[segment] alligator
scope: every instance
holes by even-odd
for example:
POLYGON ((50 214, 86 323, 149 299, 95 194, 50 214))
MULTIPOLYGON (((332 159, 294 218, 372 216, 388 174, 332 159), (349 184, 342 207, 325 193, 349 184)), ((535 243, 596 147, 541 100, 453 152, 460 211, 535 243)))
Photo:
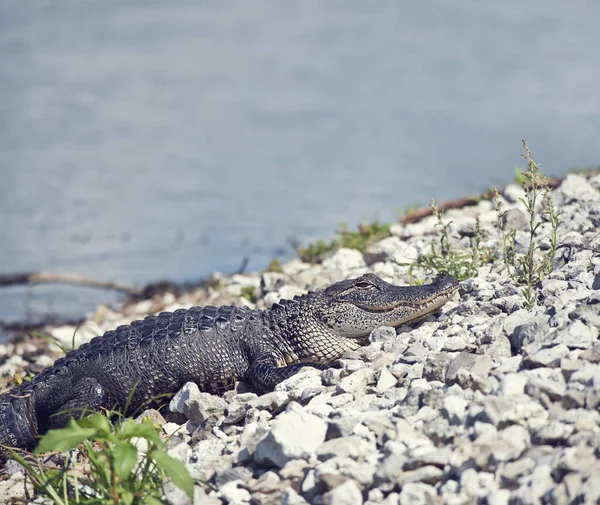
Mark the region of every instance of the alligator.
POLYGON ((292 300, 282 300, 266 310, 229 306, 205 306, 160 313, 111 330, 65 355, 30 381, 25 382, 0 396, 0 445, 32 451, 41 435, 50 429, 64 427, 70 418, 94 411, 118 409, 129 416, 143 408, 163 403, 188 381, 197 383, 201 391, 219 394, 234 387, 236 381, 246 380, 260 393, 268 391, 306 366, 323 369, 346 352, 366 344, 371 331, 382 326, 396 326, 419 319, 443 305, 457 291, 458 283, 453 277, 439 276, 431 284, 416 286, 395 286, 384 281, 374 274, 369 273, 357 278, 338 282, 321 291, 309 292, 292 300))

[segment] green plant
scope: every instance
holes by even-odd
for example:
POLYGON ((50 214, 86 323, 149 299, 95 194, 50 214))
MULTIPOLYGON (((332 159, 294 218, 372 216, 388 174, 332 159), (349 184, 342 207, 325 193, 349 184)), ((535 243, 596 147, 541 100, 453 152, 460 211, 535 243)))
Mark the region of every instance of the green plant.
POLYGON ((525 173, 522 171, 520 167, 513 167, 514 175, 513 181, 515 184, 522 185, 527 183, 527 178, 525 177, 525 173))
POLYGON ((36 376, 32 372, 28 372, 23 376, 17 372, 13 375, 12 379, 12 383, 14 386, 18 386, 22 384, 24 383, 22 382, 29 382, 36 376))
MULTIPOLYGON (((40 332, 33 332, 32 335, 40 338, 44 340, 48 344, 53 345, 59 348, 62 353, 66 355, 70 350, 61 345, 59 341, 52 337, 44 334, 40 332)), ((74 348, 75 335, 79 327, 77 327, 73 333, 72 342, 72 348, 74 348)))
POLYGON ((161 505, 164 479, 168 477, 192 499, 194 483, 183 463, 167 455, 164 444, 159 435, 158 427, 147 419, 138 424, 131 419, 121 419, 113 425, 108 418, 118 413, 110 412, 105 415, 96 413, 78 420, 70 419, 68 426, 62 429, 49 431, 39 442, 36 453, 52 451, 70 451, 78 447, 84 463, 73 467, 70 454, 62 469, 44 467, 40 459, 33 464, 12 449, 12 457, 23 465, 35 489, 58 505, 82 504, 89 505, 161 505), (148 447, 140 457, 134 441, 143 439, 148 447))
POLYGON ((385 238, 390 236, 390 224, 383 224, 376 220, 367 225, 358 225, 357 230, 353 231, 348 230, 347 226, 343 224, 340 225, 341 247, 344 247, 357 250, 364 253, 368 247, 370 245, 385 238))
POLYGON ((257 300, 256 287, 252 285, 241 286, 241 296, 247 300, 252 303, 255 303, 257 300))
MULTIPOLYGON (((539 169, 539 164, 535 162, 526 140, 522 140, 525 153, 521 156, 527 161, 528 167, 526 171, 517 173, 515 178, 523 187, 526 196, 519 198, 529 217, 527 230, 528 236, 528 244, 526 252, 522 254, 517 253, 515 245, 517 230, 506 226, 506 214, 498 190, 494 189, 494 197, 498 218, 497 222, 502 238, 501 246, 504 264, 512 281, 521 288, 528 308, 533 307, 537 301, 537 286, 553 270, 558 244, 558 229, 560 225, 560 213, 556 210, 547 178, 539 169), (550 247, 543 253, 534 242, 540 227, 544 220, 550 223, 550 247)), ((483 245, 484 235, 479 220, 475 221, 472 247, 467 251, 458 251, 452 248, 448 229, 451 222, 444 223, 440 210, 432 200, 431 207, 441 231, 439 245, 432 244, 430 252, 422 255, 415 265, 433 269, 441 273, 451 275, 461 280, 474 276, 481 265, 492 262, 496 259, 497 253, 492 249, 483 245)), ((413 276, 411 268, 409 275, 413 276)))
POLYGON ((495 256, 491 249, 483 246, 482 243, 485 237, 478 218, 476 218, 473 234, 473 244, 469 251, 455 250, 452 246, 449 234, 449 228, 451 221, 444 224, 443 213, 432 199, 430 206, 437 219, 437 225, 441 230, 441 235, 439 245, 432 243, 430 252, 422 255, 417 262, 417 265, 435 270, 440 273, 452 276, 459 280, 463 280, 475 276, 479 267, 494 260, 495 256))
POLYGON ((376 220, 370 224, 362 224, 358 226, 356 231, 349 230, 346 224, 340 224, 340 228, 335 237, 329 242, 325 242, 321 240, 315 243, 311 243, 305 248, 297 247, 297 252, 302 261, 312 263, 321 262, 325 255, 341 248, 346 248, 355 249, 364 253, 369 245, 390 236, 390 224, 383 224, 376 220))
POLYGON ((498 216, 498 223, 502 236, 502 247, 504 264, 512 281, 517 285, 522 287, 522 293, 526 300, 526 306, 531 309, 537 302, 537 285, 552 271, 558 243, 557 231, 560 224, 560 213, 556 210, 549 185, 546 177, 539 169, 539 164, 535 162, 526 140, 521 139, 525 153, 521 155, 528 163, 528 170, 521 173, 521 184, 525 192, 525 197, 518 198, 524 206, 529 217, 527 230, 528 236, 528 244, 526 252, 522 254, 517 253, 515 243, 517 230, 506 226, 506 214, 498 190, 495 191, 495 203, 498 216), (548 250, 542 253, 535 243, 535 238, 544 218, 551 224, 550 245, 548 250), (537 208, 541 197, 540 209, 537 208))
POLYGON ((325 255, 340 248, 339 242, 337 238, 333 238, 329 243, 320 240, 314 243, 309 243, 306 248, 298 246, 296 250, 301 260, 308 263, 316 263, 321 261, 325 255))
POLYGON ((265 272, 268 272, 283 273, 282 265, 280 260, 277 258, 273 258, 265 270, 265 272))

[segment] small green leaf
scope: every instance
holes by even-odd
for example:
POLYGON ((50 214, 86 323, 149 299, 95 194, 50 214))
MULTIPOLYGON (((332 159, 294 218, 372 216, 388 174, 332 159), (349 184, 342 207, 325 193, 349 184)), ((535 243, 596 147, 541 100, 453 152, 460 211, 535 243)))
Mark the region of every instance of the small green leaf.
POLYGON ((105 436, 111 432, 112 425, 108 418, 104 415, 97 413, 91 415, 81 419, 79 422, 80 425, 87 428, 93 428, 97 431, 98 435, 105 436))
POLYGON ((126 422, 124 426, 124 434, 126 438, 139 437, 144 438, 155 444, 160 445, 161 441, 160 437, 154 424, 150 421, 144 421, 140 424, 136 424, 132 420, 131 423, 126 422))
POLYGON ((164 505, 164 502, 157 498, 152 496, 147 496, 143 499, 145 499, 145 503, 148 505, 164 505))
POLYGON ((133 493, 128 491, 122 491, 119 496, 119 503, 125 505, 130 505, 133 503, 134 497, 133 493))
POLYGON ((157 450, 155 450, 148 454, 155 462, 158 468, 160 468, 174 484, 185 492, 192 501, 193 499, 193 494, 194 482, 183 463, 169 456, 164 452, 157 450))
POLYGON ((70 419, 67 427, 62 429, 52 430, 48 431, 42 438, 38 444, 35 453, 41 453, 51 451, 66 451, 76 448, 82 441, 95 435, 97 431, 93 428, 82 428, 75 420, 70 419))
POLYGON ((137 457, 138 455, 137 450, 130 442, 123 442, 116 445, 113 452, 114 469, 118 476, 123 479, 130 475, 130 474, 137 462, 137 457))
POLYGON ((46 341, 47 343, 55 345, 66 355, 69 351, 69 350, 61 345, 60 344, 57 340, 49 336, 42 333, 37 332, 33 332, 32 335, 36 336, 46 341))

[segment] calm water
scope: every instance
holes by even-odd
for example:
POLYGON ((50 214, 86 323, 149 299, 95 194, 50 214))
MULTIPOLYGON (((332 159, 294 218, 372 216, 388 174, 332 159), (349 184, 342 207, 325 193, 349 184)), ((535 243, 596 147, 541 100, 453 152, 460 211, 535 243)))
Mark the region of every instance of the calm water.
MULTIPOLYGON (((34 270, 63 271, 137 284, 164 278, 180 281, 202 277, 215 270, 234 271, 248 255, 251 269, 262 269, 274 255, 290 254, 290 241, 329 237, 339 223, 395 218, 398 208, 433 198, 441 200, 474 192, 511 178, 513 167, 520 164, 520 137, 525 136, 548 172, 562 174, 575 165, 597 165, 600 159, 600 51, 600 3, 556 0, 490 2, 445 0, 423 2, 301 1, 72 1, 0 0, 0 273, 34 270)), ((117 299, 113 293, 64 286, 0 289, 0 319, 34 318, 49 312, 76 317, 100 303, 117 299)))

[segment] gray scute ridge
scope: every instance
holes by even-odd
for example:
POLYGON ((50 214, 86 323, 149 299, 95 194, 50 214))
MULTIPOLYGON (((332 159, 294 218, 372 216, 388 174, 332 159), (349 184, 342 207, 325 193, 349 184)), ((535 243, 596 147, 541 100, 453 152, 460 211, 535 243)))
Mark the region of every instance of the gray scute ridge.
POLYGON ((281 301, 265 311, 231 306, 206 306, 161 313, 112 330, 69 353, 33 379, 0 396, 0 445, 33 449, 40 435, 50 429, 64 426, 70 418, 101 409, 120 409, 132 415, 169 397, 187 382, 195 382, 203 392, 220 393, 233 388, 237 380, 248 380, 258 392, 269 392, 279 383, 297 373, 304 366, 323 369, 347 351, 356 349, 365 343, 371 331, 382 326, 396 326, 420 318, 438 308, 453 296, 459 284, 454 278, 442 276, 424 286, 394 286, 369 273, 357 278, 341 281, 323 290, 281 301))

